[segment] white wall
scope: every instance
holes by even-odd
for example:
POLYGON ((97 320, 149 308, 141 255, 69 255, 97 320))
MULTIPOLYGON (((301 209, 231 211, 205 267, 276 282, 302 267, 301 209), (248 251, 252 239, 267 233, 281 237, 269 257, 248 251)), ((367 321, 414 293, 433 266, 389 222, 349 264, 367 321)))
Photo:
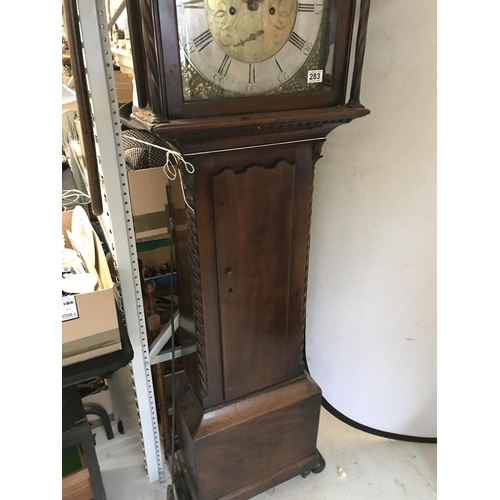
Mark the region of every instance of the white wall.
POLYGON ((339 128, 330 135, 323 149, 323 158, 316 164, 309 279, 306 351, 311 374, 323 389, 324 396, 333 407, 354 421, 381 431, 421 437, 436 437, 436 6, 434 0, 395 0, 390 2, 372 2, 361 94, 361 102, 371 110, 371 114, 339 128))

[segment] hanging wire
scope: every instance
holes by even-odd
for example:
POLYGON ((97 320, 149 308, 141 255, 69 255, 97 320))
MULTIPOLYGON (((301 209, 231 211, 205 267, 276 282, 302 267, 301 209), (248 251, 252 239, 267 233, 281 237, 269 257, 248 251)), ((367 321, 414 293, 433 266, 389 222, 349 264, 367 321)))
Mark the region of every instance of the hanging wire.
POLYGON ((91 201, 89 195, 80 191, 76 189, 69 190, 62 190, 62 207, 65 212, 68 208, 77 204, 89 204, 91 201))
POLYGON ((192 164, 186 161, 180 152, 157 145, 138 139, 134 137, 130 136, 129 139, 136 141, 149 146, 155 148, 162 150, 166 152, 166 162, 163 168, 165 175, 172 181, 176 180, 177 175, 177 171, 174 169, 181 163, 189 174, 194 174, 194 168, 192 164), (171 161, 170 156, 174 157, 176 161, 175 163, 171 161))
MULTIPOLYGON (((166 176, 170 181, 174 181, 177 177, 177 170, 180 170, 179 164, 183 165, 185 171, 189 174, 194 174, 195 170, 193 165, 185 160, 180 152, 157 145, 148 142, 131 136, 127 138, 151 147, 159 149, 166 152, 166 160, 165 164, 162 168, 166 176), (172 156, 175 160, 175 163, 171 158, 172 156)), ((179 175, 182 189, 182 194, 186 205, 190 210, 194 212, 194 209, 189 204, 186 199, 182 175, 179 175)))

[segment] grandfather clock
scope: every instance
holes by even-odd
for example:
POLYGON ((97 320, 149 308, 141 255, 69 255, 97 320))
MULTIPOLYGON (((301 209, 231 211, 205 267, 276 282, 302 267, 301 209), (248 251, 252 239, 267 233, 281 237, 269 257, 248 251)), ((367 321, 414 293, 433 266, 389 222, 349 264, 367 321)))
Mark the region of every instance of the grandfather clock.
POLYGON ((322 471, 325 464, 316 446, 322 392, 304 369, 304 354, 307 277, 314 166, 327 135, 335 128, 370 113, 358 100, 370 0, 177 0, 127 0, 136 82, 136 98, 131 114, 123 119, 126 126, 146 130, 173 143, 194 167, 194 174, 180 168, 187 209, 174 220, 179 283, 181 342, 192 353, 184 357, 185 372, 175 385, 175 416, 179 448, 172 463, 176 497, 193 500, 248 499, 296 475, 322 471))

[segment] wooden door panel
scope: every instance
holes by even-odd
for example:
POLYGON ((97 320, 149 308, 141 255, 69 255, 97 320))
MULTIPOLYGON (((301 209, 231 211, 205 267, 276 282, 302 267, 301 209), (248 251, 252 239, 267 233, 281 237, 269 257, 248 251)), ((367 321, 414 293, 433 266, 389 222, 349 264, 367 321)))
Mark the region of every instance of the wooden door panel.
POLYGON ((287 361, 288 311, 289 306, 295 176, 295 166, 281 161, 273 169, 256 166, 239 173, 227 169, 213 177, 215 228, 219 290, 224 393, 227 401, 286 380, 287 361))

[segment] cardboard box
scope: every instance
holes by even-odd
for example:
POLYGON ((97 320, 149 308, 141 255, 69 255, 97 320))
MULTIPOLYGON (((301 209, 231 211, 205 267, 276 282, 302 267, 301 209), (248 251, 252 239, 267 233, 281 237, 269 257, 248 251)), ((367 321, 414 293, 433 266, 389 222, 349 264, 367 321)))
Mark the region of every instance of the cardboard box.
MULTIPOLYGON (((121 344, 115 300, 114 284, 109 275, 108 265, 104 253, 96 251, 96 269, 103 285, 102 289, 89 293, 74 295, 70 297, 75 299, 76 307, 72 307, 70 311, 75 312, 77 317, 62 322, 62 365, 66 366, 122 349, 121 344)), ((65 247, 72 248, 65 230, 71 230, 71 222, 73 211, 62 211, 62 229, 65 247)), ((101 245, 94 231, 94 245, 101 245)), ((63 296, 63 304, 67 298, 63 296)))
POLYGON ((133 87, 132 76, 118 70, 114 72, 116 88, 117 96, 119 102, 128 102, 132 101, 133 87))
POLYGON ((135 228, 136 240, 139 241, 160 239, 169 237, 168 233, 167 198, 166 189, 167 185, 171 185, 172 200, 174 205, 175 210, 184 210, 185 205, 180 183, 179 178, 171 183, 164 172, 162 167, 156 167, 142 170, 128 170, 128 177, 133 219, 135 228))

